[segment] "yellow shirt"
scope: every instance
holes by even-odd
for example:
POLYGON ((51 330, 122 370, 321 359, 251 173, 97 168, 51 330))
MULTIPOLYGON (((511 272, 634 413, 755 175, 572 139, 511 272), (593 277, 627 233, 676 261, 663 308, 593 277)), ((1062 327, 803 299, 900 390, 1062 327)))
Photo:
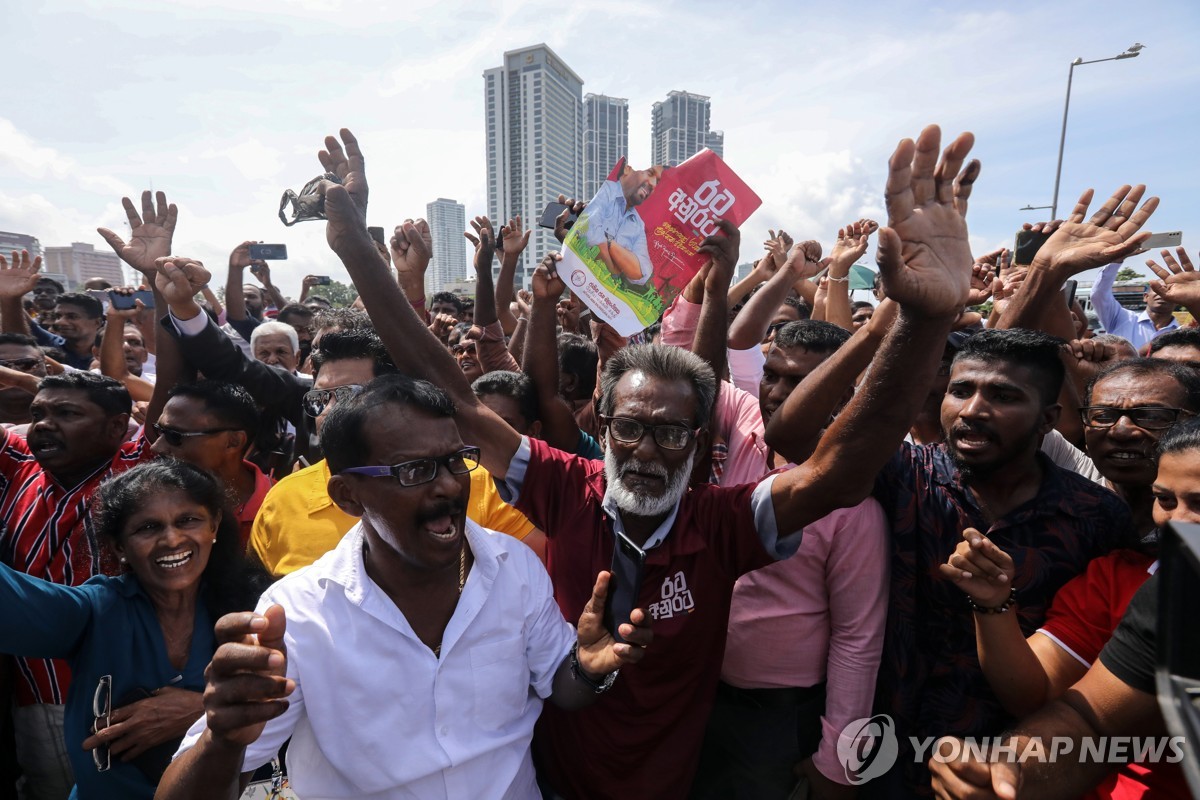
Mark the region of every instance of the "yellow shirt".
MULTIPOLYGON (((327 490, 330 473, 326 460, 284 477, 269 491, 254 522, 248 548, 274 576, 280 577, 310 564, 335 547, 342 537, 359 519, 342 511, 329 497, 327 490)), ((471 474, 471 489, 467 515, 471 520, 484 527, 524 539, 535 527, 522 513, 500 499, 490 474, 479 465, 471 474)))

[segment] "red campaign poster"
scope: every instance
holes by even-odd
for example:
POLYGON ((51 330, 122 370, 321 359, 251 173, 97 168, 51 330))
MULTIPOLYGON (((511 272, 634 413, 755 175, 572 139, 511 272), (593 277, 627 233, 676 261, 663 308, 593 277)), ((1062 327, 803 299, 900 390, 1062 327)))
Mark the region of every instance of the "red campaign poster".
POLYGON ((709 257, 697 251, 705 237, 718 231, 714 219, 725 218, 738 227, 762 204, 760 199, 715 152, 705 149, 674 168, 653 167, 634 171, 622 158, 576 222, 564 242, 563 261, 558 270, 574 293, 602 320, 613 326, 621 335, 630 336, 656 322, 709 257))

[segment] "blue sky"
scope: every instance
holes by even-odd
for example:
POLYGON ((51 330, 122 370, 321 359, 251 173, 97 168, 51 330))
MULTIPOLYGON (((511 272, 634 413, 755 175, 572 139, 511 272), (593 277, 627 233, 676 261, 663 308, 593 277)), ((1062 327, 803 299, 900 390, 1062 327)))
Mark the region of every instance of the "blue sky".
POLYGON ((332 0, 245 3, 238 0, 174 0, 170 3, 95 2, 4 3, 0 23, 7 32, 9 77, 0 88, 0 229, 33 233, 47 246, 82 240, 104 246, 93 228, 122 225, 119 196, 150 186, 164 190, 182 208, 176 247, 222 272, 229 249, 246 238, 288 243, 291 260, 274 266, 277 283, 292 294, 306 272, 345 277, 316 222, 285 229, 276 218, 279 196, 320 172, 314 155, 325 135, 344 125, 356 131, 366 150, 372 189, 370 223, 390 227, 441 195, 463 201, 469 215, 484 212, 483 69, 498 65, 505 50, 545 41, 585 80, 585 90, 629 98, 632 162, 648 160, 650 105, 675 88, 712 96, 714 127, 726 131, 726 159, 765 202, 744 227, 743 260, 755 257, 766 229, 783 226, 799 237, 831 242, 839 225, 865 214, 881 217, 886 160, 897 140, 935 121, 948 133, 974 130, 983 167, 968 221, 977 251, 1009 243, 1016 228, 1044 213, 1018 209, 1050 203, 1068 66, 1072 59, 1114 56, 1137 40, 1147 46, 1138 58, 1077 68, 1059 206, 1066 209, 1088 185, 1104 196, 1122 182, 1143 182, 1164 200, 1150 228, 1184 231, 1184 243, 1195 252, 1200 172, 1194 141, 1200 122, 1200 60, 1194 56, 1200 5, 1192 0, 1141 3, 1089 2, 739 2, 473 3, 424 0, 394 4, 332 0))

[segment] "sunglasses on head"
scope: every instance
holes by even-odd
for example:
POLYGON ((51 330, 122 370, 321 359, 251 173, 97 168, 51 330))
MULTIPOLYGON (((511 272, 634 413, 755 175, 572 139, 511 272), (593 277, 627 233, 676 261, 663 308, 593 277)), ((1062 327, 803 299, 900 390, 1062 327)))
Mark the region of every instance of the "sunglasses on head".
POLYGON ((363 391, 364 386, 356 384, 351 384, 327 389, 315 389, 308 392, 302 397, 302 407, 307 415, 314 418, 319 417, 333 401, 344 402, 355 396, 363 391))

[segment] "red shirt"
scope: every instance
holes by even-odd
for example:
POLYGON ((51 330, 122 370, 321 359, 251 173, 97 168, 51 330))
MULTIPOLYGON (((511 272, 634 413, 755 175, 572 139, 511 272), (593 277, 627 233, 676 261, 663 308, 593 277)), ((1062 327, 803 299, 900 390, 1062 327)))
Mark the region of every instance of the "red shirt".
POLYGON ((254 474, 255 484, 252 495, 247 499, 246 503, 237 509, 239 524, 240 542, 242 551, 246 550, 250 540, 255 518, 267 494, 274 484, 274 480, 263 472, 257 465, 244 460, 242 464, 254 474))
MULTIPOLYGON (((1153 572, 1157 562, 1154 557, 1130 550, 1117 550, 1089 562, 1086 572, 1066 583, 1056 594, 1040 631, 1090 669, 1114 632, 1133 596, 1153 572)), ((1179 764, 1163 763, 1148 765, 1129 763, 1111 773, 1086 797, 1118 800, 1138 800, 1143 797, 1186 798, 1189 794, 1179 764)))
MULTIPOLYGON (((15 570, 59 584, 78 586, 97 574, 116 575, 119 571, 115 557, 100 545, 92 528, 89 512, 90 498, 100 483, 110 475, 122 472, 153 456, 143 437, 124 443, 111 462, 103 464, 73 488, 64 488, 38 464, 23 437, 6 429, 0 442, 0 559, 15 570)), ((19 658, 15 659, 19 679, 16 683, 18 705, 64 704, 71 674, 64 660, 19 658)))
MULTIPOLYGON (((565 713, 549 703, 544 708, 535 742, 539 762, 557 791, 565 797, 684 798, 689 793, 720 672, 733 587, 740 575, 774 562, 758 537, 751 507, 753 484, 729 489, 707 485, 691 488, 681 501, 675 523, 662 544, 647 551, 640 605, 653 614, 654 641, 639 664, 623 668, 612 689, 591 708, 565 713)), ((601 508, 605 490, 603 462, 574 457, 530 438, 531 456, 516 506, 548 536, 547 565, 560 609, 569 621, 577 622, 591 594, 597 573, 611 567, 614 540, 612 522, 601 508)))

